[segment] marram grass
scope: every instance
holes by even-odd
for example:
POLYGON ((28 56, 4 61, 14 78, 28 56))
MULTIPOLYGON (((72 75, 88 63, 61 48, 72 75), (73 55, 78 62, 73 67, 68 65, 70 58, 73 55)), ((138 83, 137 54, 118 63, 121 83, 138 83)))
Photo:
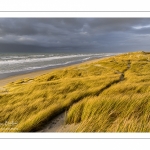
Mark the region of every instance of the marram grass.
POLYGON ((65 111, 67 112, 66 119, 66 124, 76 124, 77 126, 76 130, 72 129, 72 132, 150 132, 150 58, 150 54, 145 52, 133 52, 107 58, 90 63, 66 68, 64 69, 60 69, 33 79, 24 79, 8 84, 4 89, 0 91, 0 132, 24 132, 35 131, 41 128, 48 120, 65 111), (16 123, 10 125, 5 121, 10 122, 14 121, 16 123))

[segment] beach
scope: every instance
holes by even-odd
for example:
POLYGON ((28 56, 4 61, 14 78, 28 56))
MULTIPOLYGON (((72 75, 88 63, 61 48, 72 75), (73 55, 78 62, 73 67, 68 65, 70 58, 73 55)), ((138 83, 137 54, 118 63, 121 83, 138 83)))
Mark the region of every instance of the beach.
POLYGON ((114 53, 90 53, 82 54, 84 53, 79 54, 75 54, 65 53, 61 54, 37 53, 31 53, 21 54, 23 53, 5 54, 1 53, 0 56, 0 86, 3 86, 8 83, 19 79, 28 78, 33 78, 40 75, 47 73, 53 70, 75 65, 86 62, 90 62, 94 60, 103 58, 108 57, 113 55, 117 55, 114 53))
POLYGON ((90 60, 85 61, 81 63, 73 64, 71 65, 58 67, 46 70, 40 70, 28 73, 26 73, 18 75, 11 76, 3 79, 0 79, 0 87, 6 86, 5 85, 15 81, 18 80, 26 78, 30 78, 31 79, 44 74, 51 72, 55 70, 64 69, 68 67, 78 66, 78 65, 82 64, 86 64, 94 62, 99 60, 102 59, 107 58, 105 57, 102 58, 90 60))

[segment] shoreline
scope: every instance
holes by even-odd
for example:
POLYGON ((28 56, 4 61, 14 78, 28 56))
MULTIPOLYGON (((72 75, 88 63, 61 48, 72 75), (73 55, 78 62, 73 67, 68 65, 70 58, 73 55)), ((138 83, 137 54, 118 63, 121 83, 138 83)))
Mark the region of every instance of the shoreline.
POLYGON ((0 79, 0 87, 3 87, 9 83, 22 79, 27 78, 31 78, 31 79, 47 73, 49 73, 55 70, 59 70, 64 69, 70 67, 74 67, 82 64, 86 64, 95 62, 102 59, 109 58, 107 57, 101 57, 103 58, 98 58, 90 60, 85 61, 80 63, 72 64, 66 66, 62 66, 54 68, 47 69, 43 70, 37 70, 33 72, 21 74, 16 75, 4 78, 5 79, 0 79))

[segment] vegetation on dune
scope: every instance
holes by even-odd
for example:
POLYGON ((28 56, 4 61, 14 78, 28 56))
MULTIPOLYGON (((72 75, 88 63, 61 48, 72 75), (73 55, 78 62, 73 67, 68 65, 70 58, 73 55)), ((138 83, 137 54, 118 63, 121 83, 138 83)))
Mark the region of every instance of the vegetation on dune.
POLYGON ((60 69, 33 79, 24 79, 8 84, 5 88, 0 91, 0 132, 22 132, 35 131, 41 128, 43 124, 57 115, 67 110, 66 124, 72 124, 74 123, 78 125, 77 129, 72 132, 146 132, 150 131, 150 108, 149 110, 150 102, 150 86, 149 88, 150 80, 150 54, 145 52, 135 52, 131 53, 123 54, 99 60, 95 62, 60 69), (18 123, 12 125, 4 124, 6 121, 10 122, 14 121, 18 123))
MULTIPOLYGON (((66 123, 78 123, 78 129, 75 131, 82 132, 150 132, 150 120, 149 122, 150 116, 150 86, 149 88, 150 80, 150 64, 149 60, 150 54, 143 52, 137 52, 135 53, 130 53, 121 55, 114 57, 116 64, 120 64, 119 60, 123 61, 128 62, 128 69, 123 69, 119 71, 125 70, 122 75, 124 76, 123 80, 119 82, 104 90, 99 96, 89 97, 72 106, 68 111, 66 123), (78 119, 74 112, 79 112, 78 119)), ((117 70, 115 63, 109 64, 108 62, 113 58, 109 58, 102 61, 103 64, 117 70)))

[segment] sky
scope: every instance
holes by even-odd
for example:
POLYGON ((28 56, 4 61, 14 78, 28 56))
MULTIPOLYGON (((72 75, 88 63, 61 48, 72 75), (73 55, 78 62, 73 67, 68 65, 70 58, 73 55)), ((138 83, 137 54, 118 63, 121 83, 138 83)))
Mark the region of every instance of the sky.
POLYGON ((150 18, 0 18, 0 52, 53 52, 73 52, 77 53, 82 52, 122 52, 137 51, 141 50, 146 51, 150 51, 150 18))

